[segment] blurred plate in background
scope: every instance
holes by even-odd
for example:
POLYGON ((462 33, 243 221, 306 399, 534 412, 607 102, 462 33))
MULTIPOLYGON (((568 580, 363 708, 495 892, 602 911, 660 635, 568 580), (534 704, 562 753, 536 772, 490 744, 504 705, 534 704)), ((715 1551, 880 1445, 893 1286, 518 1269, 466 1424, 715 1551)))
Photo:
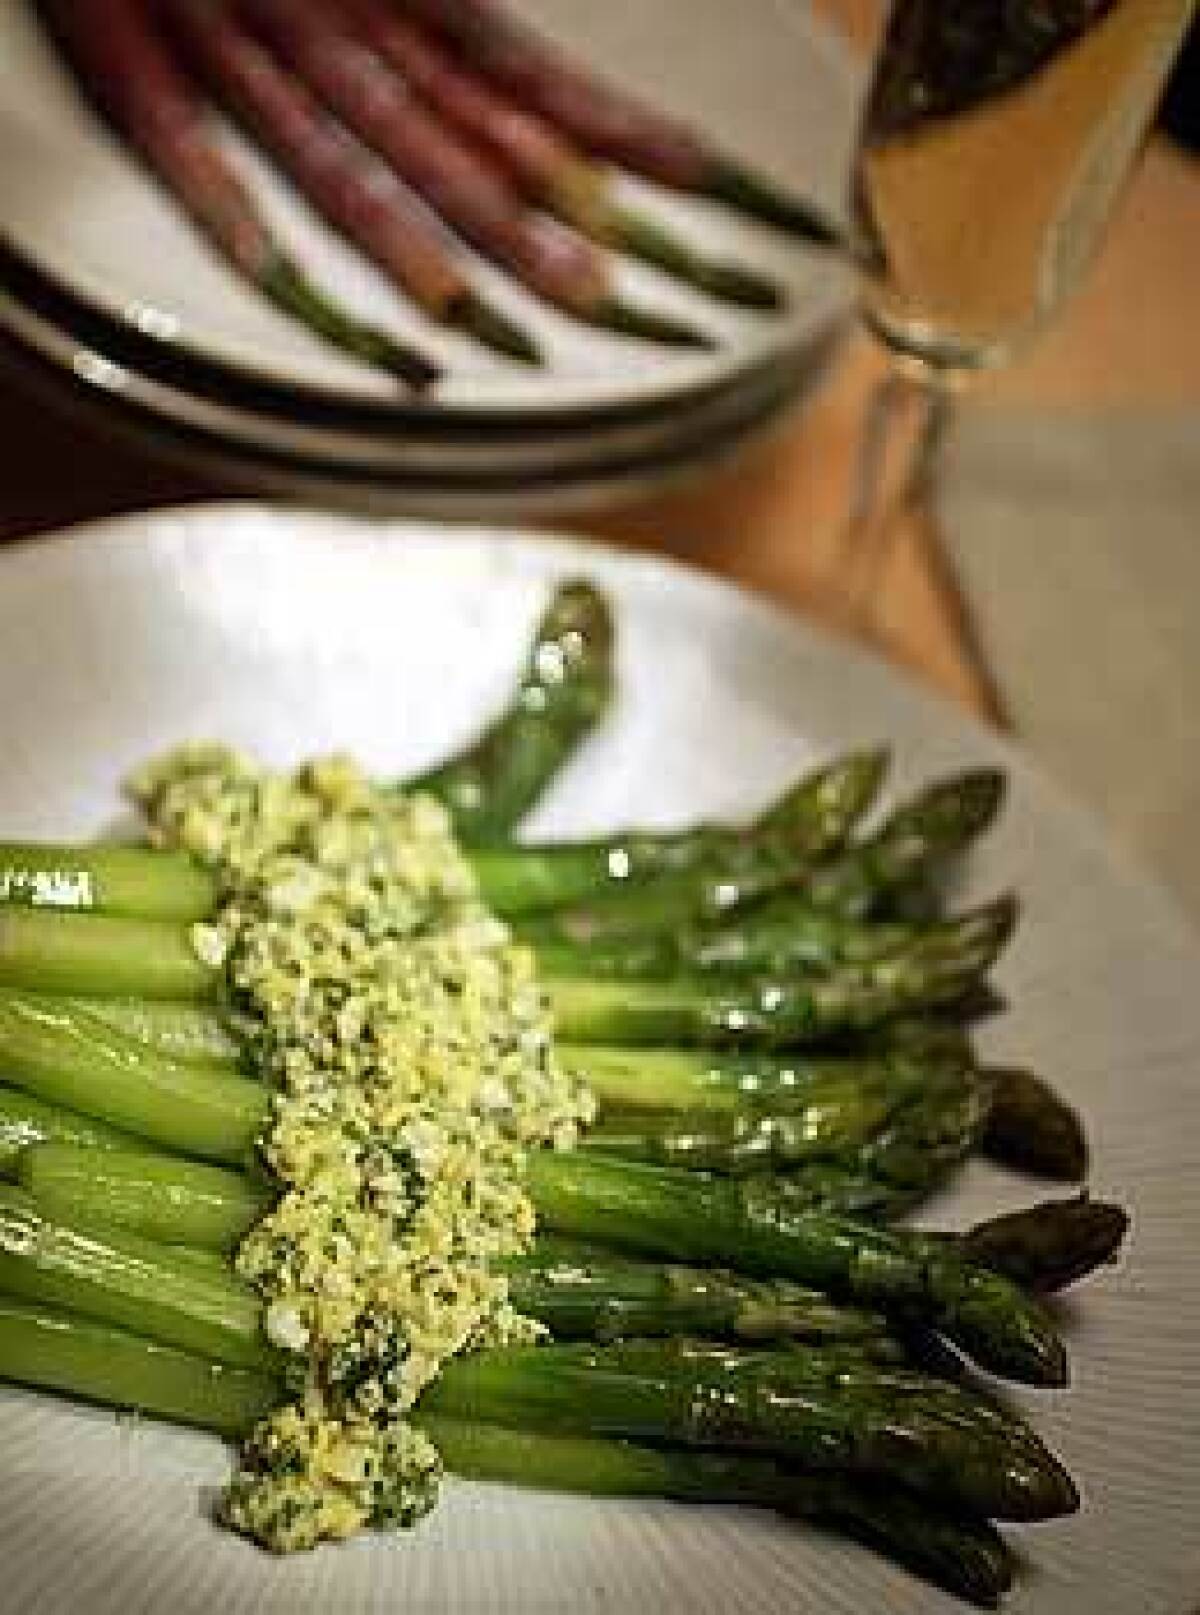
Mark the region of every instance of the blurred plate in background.
MULTIPOLYGON (((180 211, 82 100, 27 0, 0 7, 0 239, 84 304, 179 359, 290 392, 296 401, 458 424, 570 420, 592 427, 607 414, 672 408, 802 353, 847 308, 848 278, 832 259, 721 209, 628 182, 640 205, 710 252, 740 259, 774 274, 792 296, 786 315, 769 317, 733 311, 624 260, 618 279, 623 292, 713 332, 721 343, 712 353, 683 353, 596 333, 548 309, 488 266, 475 264, 480 286, 533 332, 549 359, 541 372, 496 359, 465 339, 448 335, 404 302, 368 264, 322 225, 303 202, 231 129, 223 134, 237 162, 251 176, 269 217, 300 260, 362 315, 414 340, 446 364, 448 375, 429 405, 397 400, 389 380, 328 350, 267 305, 211 252, 180 211)), ((857 105, 857 79, 839 42, 802 5, 784 0, 745 0, 735 9, 718 0, 630 0, 598 7, 581 0, 516 0, 516 6, 596 65, 696 123, 724 146, 788 187, 839 210, 857 105)))

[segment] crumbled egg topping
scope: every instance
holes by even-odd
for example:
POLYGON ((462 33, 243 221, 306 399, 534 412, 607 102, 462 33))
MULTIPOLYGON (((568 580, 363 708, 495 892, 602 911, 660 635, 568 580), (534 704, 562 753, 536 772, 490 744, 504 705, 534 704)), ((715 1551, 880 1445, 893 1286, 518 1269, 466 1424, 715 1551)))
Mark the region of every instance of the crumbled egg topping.
POLYGON ((250 1439, 224 1505, 230 1523, 270 1548, 289 1552, 375 1524, 413 1523, 436 1501, 440 1465, 431 1444, 404 1416, 446 1359, 465 1349, 536 1338, 541 1327, 514 1312, 495 1261, 529 1247, 534 1210, 522 1185, 524 1152, 536 1146, 571 1147, 591 1103, 555 1062, 549 1017, 529 953, 481 903, 472 870, 436 800, 375 786, 346 758, 320 759, 291 774, 273 772, 222 746, 188 746, 142 769, 128 786, 160 844, 189 850, 217 873, 222 895, 213 919, 193 928, 196 953, 224 975, 229 1011, 275 1096, 260 1151, 282 1188, 278 1202, 241 1243, 236 1266, 264 1297, 264 1328, 274 1344, 296 1359, 298 1399, 263 1422, 250 1439))

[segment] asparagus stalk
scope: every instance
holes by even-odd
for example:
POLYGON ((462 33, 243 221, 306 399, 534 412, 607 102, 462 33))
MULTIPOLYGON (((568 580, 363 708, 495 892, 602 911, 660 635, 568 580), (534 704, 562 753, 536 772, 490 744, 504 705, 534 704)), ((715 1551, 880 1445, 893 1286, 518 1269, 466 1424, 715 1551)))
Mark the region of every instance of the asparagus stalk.
POLYGON ((96 1155, 91 1149, 64 1142, 46 1142, 26 1149, 17 1162, 17 1181, 46 1215, 84 1226, 98 1225, 124 1230, 137 1237, 158 1243, 228 1253, 279 1195, 261 1175, 252 1177, 177 1156, 154 1153, 144 1147, 96 1155))
POLYGON ((466 62, 524 106, 531 107, 574 140, 584 151, 675 189, 711 198, 809 242, 827 246, 841 241, 841 230, 809 202, 788 194, 714 148, 684 124, 657 111, 635 97, 604 82, 516 18, 496 0, 409 0, 408 9, 433 28, 443 31, 466 62))
MULTIPOLYGON (((511 919, 697 868, 733 875, 764 865, 794 873, 840 846, 876 796, 884 768, 883 753, 854 753, 803 777, 758 819, 744 826, 702 824, 675 831, 630 831, 591 840, 522 846, 475 846, 468 851, 483 895, 493 909, 511 919)), ((460 833, 495 835, 521 815, 508 803, 511 794, 530 805, 611 698, 608 631, 600 615, 577 625, 596 603, 563 594, 543 621, 535 647, 506 715, 464 753, 413 781, 410 788, 435 793, 454 814, 460 833), (494 801, 504 823, 476 823, 485 803, 494 801), (566 662, 568 635, 575 663, 566 662)), ((94 912, 115 917, 184 921, 207 918, 219 898, 215 878, 186 854, 100 843, 84 845, 17 843, 0 844, 0 904, 94 912)), ((800 909, 797 923, 830 938, 855 928, 825 913, 800 909)))
POLYGON ((816 1345, 851 1344, 876 1361, 901 1361, 905 1350, 880 1313, 839 1305, 818 1292, 785 1280, 752 1279, 729 1270, 633 1260, 598 1246, 541 1234, 531 1253, 505 1262, 510 1298, 518 1310, 543 1322, 556 1339, 582 1338, 602 1342, 623 1338, 679 1335, 753 1343, 794 1340, 816 1345))
POLYGON ((859 965, 847 965, 814 980, 704 976, 630 982, 551 976, 545 985, 559 1035, 568 1042, 756 1048, 777 1048, 816 1043, 833 1036, 872 1028, 896 1016, 957 1001, 990 967, 1009 937, 1016 915, 1011 901, 1002 899, 948 924, 901 952, 859 965))
POLYGON ((888 893, 958 854, 992 822, 1000 801, 1004 778, 994 770, 978 770, 942 779, 896 809, 877 833, 812 869, 784 858, 765 858, 735 872, 700 869, 664 877, 642 890, 609 892, 576 906, 563 906, 550 915, 534 917, 521 928, 531 941, 595 942, 600 939, 669 931, 718 916, 725 917, 743 905, 792 887, 808 906, 835 912, 852 919, 864 919, 888 893))
POLYGON ((816 1161, 828 1161, 919 1187, 940 1174, 946 1163, 964 1159, 979 1139, 987 1109, 987 1089, 968 1068, 946 1065, 928 1070, 919 1081, 908 1085, 886 1073, 879 1081, 814 1084, 794 1106, 772 1110, 751 1105, 732 1112, 602 1114, 581 1143, 584 1150, 663 1164, 737 1175, 763 1171, 784 1171, 816 1161))
MULTIPOLYGON (((673 1340, 592 1347, 517 1348, 449 1361, 421 1400, 435 1412, 566 1433, 619 1435, 688 1445, 749 1447, 811 1466, 892 1478, 955 1505, 1010 1518, 1040 1518, 1071 1507, 1069 1482, 1024 1426, 959 1388, 915 1372, 869 1364, 856 1347, 793 1348, 787 1353, 752 1352, 673 1340)), ((178 1261, 169 1251, 96 1223, 71 1223, 43 1215, 27 1195, 0 1185, 0 1289, 25 1301, 62 1307, 240 1367, 270 1369, 274 1355, 263 1334, 261 1305, 252 1291, 234 1278, 178 1261)))
MULTIPOLYGON (((153 1182, 158 1155, 127 1172, 108 1172, 94 1150, 145 1151, 145 1142, 64 1107, 46 1104, 14 1089, 0 1088, 0 1169, 13 1176, 19 1167, 25 1183, 46 1209, 61 1209, 64 1215, 91 1215, 166 1242, 199 1237, 209 1249, 228 1249, 260 1208, 262 1187, 219 1176, 216 1195, 203 1167, 188 1171, 188 1192, 180 1195, 180 1173, 174 1168, 168 1181, 173 1194, 165 1199, 153 1182), (44 1142, 86 1147, 62 1154, 31 1149, 44 1142), (182 1201, 181 1222, 172 1220, 182 1201)), ((686 1310, 688 1333, 706 1333, 700 1314, 711 1303, 710 1319, 737 1318, 725 1325, 735 1338, 761 1338, 772 1315, 786 1334, 785 1319, 794 1316, 798 1334, 828 1322, 823 1312, 814 1325, 806 1291, 784 1281, 750 1281, 740 1274, 727 1275, 735 1286, 754 1285, 755 1307, 738 1311, 740 1289, 720 1291, 724 1276, 713 1269, 651 1269, 588 1243, 543 1236, 529 1264, 532 1273, 569 1271, 579 1293, 551 1278, 548 1305, 565 1305, 558 1321, 530 1302, 531 1291, 522 1292, 524 1309, 544 1318, 556 1331, 563 1316, 588 1316, 594 1299, 598 1330, 619 1316, 638 1319, 638 1334, 660 1332, 652 1320, 671 1316, 669 1310, 657 1311, 651 1297, 672 1294, 686 1310), (802 1295, 802 1313, 789 1314, 782 1297, 802 1295), (592 1266, 608 1266, 608 1279, 591 1281, 592 1266)), ((968 1260, 992 1268, 1033 1291, 1053 1291, 1071 1285, 1117 1255, 1130 1220, 1118 1206, 1082 1196, 1070 1200, 1050 1201, 982 1222, 963 1234, 944 1234, 968 1260)), ((858 1313, 823 1301, 833 1319, 832 1339, 857 1330, 858 1313)), ((196 1256, 204 1252, 176 1243, 175 1249, 196 1256)), ((794 1179, 785 1192, 794 1200, 794 1179)))
POLYGON ((653 1256, 730 1266, 747 1273, 789 1278, 857 1304, 920 1319, 952 1340, 980 1364, 1000 1374, 1035 1384, 1063 1384, 1067 1373, 1065 1353, 1047 1318, 1010 1281, 963 1260, 952 1246, 909 1231, 876 1228, 846 1218, 789 1204, 787 1185, 774 1179, 728 1179, 585 1155, 561 1156, 541 1151, 529 1160, 528 1183, 542 1225, 557 1232, 653 1256))
POLYGON ((133 1136, 99 1121, 63 1107, 47 1103, 9 1088, 0 1086, 0 1176, 13 1176, 23 1151, 35 1144, 54 1142, 68 1143, 93 1149, 139 1149, 139 1141, 133 1136))
MULTIPOLYGON (((957 1001, 989 969, 1011 933, 1016 913, 1010 900, 1002 899, 932 930, 900 952, 811 979, 699 976, 625 982, 552 975, 543 984, 557 1030, 567 1041, 708 1046, 786 1047, 872 1027, 898 1015, 957 1001)), ((224 978, 193 951, 188 928, 149 922, 14 907, 0 913, 0 993, 46 990, 73 997, 137 997, 192 1001, 219 1000, 224 978)))
MULTIPOLYGON (((1011 1583, 1012 1566, 1002 1540, 987 1524, 938 1513, 927 1503, 894 1488, 876 1489, 841 1475, 795 1473, 767 1458, 641 1447, 624 1442, 549 1436, 430 1414, 418 1415, 451 1471, 464 1477, 612 1496, 669 1497, 682 1500, 752 1503, 844 1528, 938 1584, 990 1608, 1011 1583)), ((107 1325, 0 1297, 0 1378, 120 1408, 131 1408, 234 1438, 243 1437, 282 1397, 279 1382, 267 1374, 210 1361, 107 1325)))
POLYGON ((54 0, 49 9, 54 26, 84 84, 124 136, 230 263, 270 300, 316 335, 357 359, 383 369, 413 388, 427 388, 440 373, 428 358, 387 333, 352 316, 312 282, 279 245, 249 193, 212 137, 206 107, 198 98, 144 9, 132 0, 54 0))
POLYGON ((1088 1150, 1081 1117, 1043 1078, 1029 1071, 1006 1067, 992 1070, 992 1099, 986 1135, 987 1152, 1006 1163, 1065 1182, 1080 1182, 1087 1174, 1088 1150))
POLYGON ((238 1439, 282 1401, 280 1384, 274 1375, 196 1356, 115 1327, 41 1305, 32 1305, 0 1295, 0 1378, 121 1409, 133 1409, 238 1439))
POLYGON ((10 1084, 47 1103, 71 1109, 169 1149, 210 1160, 239 1163, 246 1160, 266 1119, 269 1095, 261 1082, 208 1070, 197 1064, 153 1051, 111 1029, 85 1011, 50 999, 0 992, 0 1069, 10 1084))
POLYGON ((338 0, 339 7, 365 42, 395 69, 406 85, 469 144, 482 149, 531 203, 541 206, 590 239, 638 257, 708 294, 746 308, 778 310, 785 300, 777 283, 741 264, 707 257, 660 223, 618 202, 608 174, 538 115, 505 96, 456 59, 432 33, 379 0, 338 0))
POLYGON ((454 260, 444 235, 423 206, 377 159, 325 115, 303 85, 283 71, 242 27, 227 0, 163 0, 160 9, 191 64, 213 92, 249 130, 331 224, 378 265, 391 281, 435 319, 466 331, 508 357, 537 364, 539 352, 528 334, 480 296, 454 260))
POLYGON ((482 889, 491 906, 510 919, 571 904, 609 892, 627 893, 649 881, 662 896, 659 877, 701 870, 703 876, 751 874, 759 867, 784 869, 792 875, 840 847, 876 799, 886 770, 886 754, 878 749, 849 754, 802 776, 760 815, 746 825, 703 824, 655 832, 632 830, 594 839, 474 852, 472 858, 482 889))
POLYGON ((490 157, 469 145, 412 96, 386 63, 357 36, 333 7, 297 7, 288 0, 241 0, 241 11, 311 93, 364 142, 460 236, 518 278, 529 289, 576 318, 625 335, 677 347, 702 348, 713 346, 708 336, 681 320, 628 303, 618 297, 605 256, 575 231, 529 208, 490 157))
MULTIPOLYGON (((654 1257, 731 1267, 753 1276, 788 1279, 817 1288, 851 1304, 881 1309, 943 1332, 985 1368, 1032 1384, 1062 1384, 1066 1377, 1066 1355, 1046 1316, 1009 1280, 964 1261, 955 1248, 930 1236, 873 1227, 849 1218, 811 1209, 802 1186, 794 1196, 787 1182, 769 1178, 728 1179, 582 1154, 538 1151, 529 1158, 526 1181, 541 1226, 555 1232, 654 1257)), ((204 1182, 205 1205, 194 1229, 187 1224, 195 1164, 162 1157, 139 1187, 132 1157, 102 1151, 71 1170, 58 1212, 82 1221, 113 1219, 117 1202, 99 1183, 100 1175, 121 1174, 121 1211, 131 1232, 146 1234, 161 1226, 160 1202, 171 1201, 177 1229, 167 1237, 179 1243, 206 1244, 216 1203, 226 1208, 246 1205, 246 1180, 238 1173, 207 1172, 204 1182)), ((21 1162, 21 1181, 43 1204, 52 1169, 87 1153, 58 1145, 28 1149, 21 1162)))
POLYGON ((797 1465, 889 1479, 952 1507, 1004 1519, 1040 1519, 1074 1511, 1079 1501, 1069 1478, 1028 1427, 974 1393, 917 1371, 868 1364, 850 1353, 795 1346, 786 1351, 757 1351, 678 1341, 628 1341, 604 1347, 568 1345, 510 1348, 454 1358, 422 1396, 421 1408, 484 1423, 500 1423, 557 1434, 605 1435, 691 1446, 747 1449, 775 1455, 797 1465))
POLYGON ((103 1225, 75 1225, 43 1210, 27 1192, 0 1184, 0 1292, 29 1302, 64 1308, 233 1365, 269 1370, 273 1356, 263 1333, 261 1301, 249 1287, 219 1270, 207 1272, 141 1237, 103 1225))
POLYGON ((806 885, 805 894, 814 904, 854 917, 864 917, 885 900, 928 876, 960 853, 992 824, 1002 802, 1005 782, 1001 771, 982 767, 936 782, 896 810, 876 834, 820 869, 806 885))
POLYGON ((927 1501, 895 1488, 882 1488, 832 1473, 806 1474, 758 1456, 651 1447, 590 1437, 563 1437, 453 1419, 422 1411, 418 1421, 438 1447, 450 1471, 461 1476, 599 1495, 750 1504, 771 1508, 793 1518, 816 1521, 846 1531, 934 1583, 983 1607, 993 1607, 1012 1583, 1013 1567, 1003 1540, 985 1523, 932 1511, 927 1501))
POLYGON ((539 623, 516 686, 504 710, 457 756, 409 781, 409 788, 437 795, 450 812, 459 836, 468 843, 502 840, 536 803, 561 767, 609 709, 614 689, 613 625, 609 606, 600 592, 584 582, 574 581, 560 585, 539 623))

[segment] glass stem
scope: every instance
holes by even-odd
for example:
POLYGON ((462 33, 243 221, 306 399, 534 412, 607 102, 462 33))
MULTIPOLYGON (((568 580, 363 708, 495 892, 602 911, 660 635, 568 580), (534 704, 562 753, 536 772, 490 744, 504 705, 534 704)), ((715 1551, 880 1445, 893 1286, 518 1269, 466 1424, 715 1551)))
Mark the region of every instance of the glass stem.
POLYGON ((935 369, 912 370, 893 365, 873 386, 858 448, 847 520, 836 549, 838 576, 831 580, 833 591, 841 597, 841 615, 850 627, 871 636, 874 631, 876 605, 901 515, 926 493, 938 450, 950 418, 951 392, 947 379, 935 369))

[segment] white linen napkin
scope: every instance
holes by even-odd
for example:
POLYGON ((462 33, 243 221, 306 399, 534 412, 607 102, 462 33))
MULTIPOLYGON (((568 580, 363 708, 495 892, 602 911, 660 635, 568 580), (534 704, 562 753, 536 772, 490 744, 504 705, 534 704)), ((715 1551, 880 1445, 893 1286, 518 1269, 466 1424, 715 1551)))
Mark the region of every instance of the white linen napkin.
POLYGON ((1021 414, 994 408, 965 409, 948 437, 937 481, 938 520, 1017 734, 1060 780, 1108 821, 1111 830, 1171 887, 1200 921, 1200 413, 1021 414))

